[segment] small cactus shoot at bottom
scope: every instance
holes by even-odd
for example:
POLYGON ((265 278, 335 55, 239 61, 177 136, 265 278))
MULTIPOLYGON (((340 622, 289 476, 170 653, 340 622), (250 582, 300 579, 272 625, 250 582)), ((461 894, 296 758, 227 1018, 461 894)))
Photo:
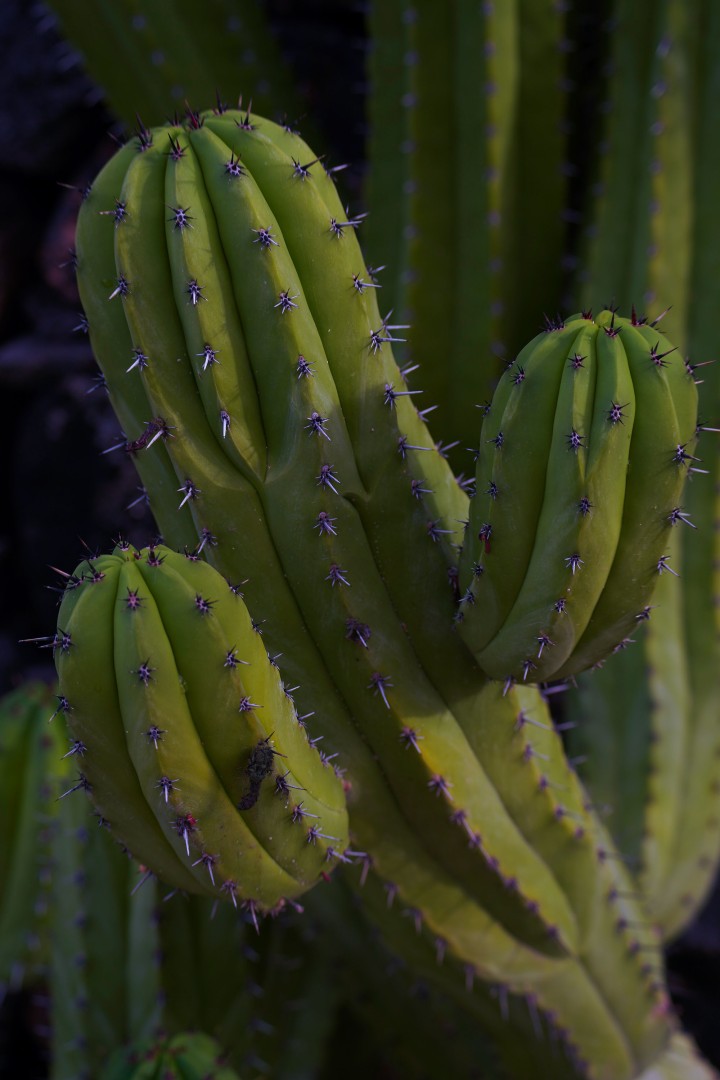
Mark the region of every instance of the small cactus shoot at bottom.
POLYGON ((73 737, 83 747, 78 763, 79 774, 68 791, 85 789, 112 832, 132 853, 167 882, 188 891, 209 893, 262 913, 305 891, 341 857, 347 845, 347 817, 342 782, 310 743, 239 594, 210 565, 160 546, 138 550, 123 544, 113 554, 81 563, 59 611, 59 625, 73 648, 55 650, 62 704, 73 737))
POLYGON ((111 1059, 102 1073, 101 1080, 239 1080, 238 1074, 223 1062, 222 1050, 214 1040, 201 1033, 189 1033, 175 1036, 169 1039, 122 1048, 111 1059))

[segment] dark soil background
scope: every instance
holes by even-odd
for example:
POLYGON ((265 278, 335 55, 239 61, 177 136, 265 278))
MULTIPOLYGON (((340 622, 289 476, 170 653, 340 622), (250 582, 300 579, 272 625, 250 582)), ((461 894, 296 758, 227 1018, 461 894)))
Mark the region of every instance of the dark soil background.
MULTIPOLYGON (((53 677, 50 653, 19 641, 53 632, 60 577, 50 567, 70 571, 86 551, 107 550, 120 533, 141 546, 154 536, 152 519, 138 496, 138 482, 129 458, 101 452, 119 441, 120 431, 103 390, 96 383, 97 370, 81 322, 72 261, 74 223, 83 188, 114 150, 119 127, 105 109, 99 93, 60 38, 44 5, 30 0, 3 0, 0 28, 0 492, 0 694, 28 676, 53 677)), ((349 199, 360 198, 363 136, 363 13, 358 4, 318 0, 273 0, 267 4, 285 52, 334 160, 351 163, 342 183, 349 199)), ((698 922, 669 950, 670 988, 683 1021, 710 1060, 720 1067, 720 894, 716 893, 698 922)), ((42 1000, 25 994, 8 997, 0 1009, 0 1061, 7 1062, 7 1078, 40 1078, 47 1074, 46 1021, 42 1000)), ((581 37, 575 60, 585 70, 599 70, 605 3, 582 5, 576 24, 581 37)), ((581 113, 595 105, 592 81, 580 80, 575 107, 581 113)), ((582 184, 583 154, 580 148, 577 185, 582 184)))

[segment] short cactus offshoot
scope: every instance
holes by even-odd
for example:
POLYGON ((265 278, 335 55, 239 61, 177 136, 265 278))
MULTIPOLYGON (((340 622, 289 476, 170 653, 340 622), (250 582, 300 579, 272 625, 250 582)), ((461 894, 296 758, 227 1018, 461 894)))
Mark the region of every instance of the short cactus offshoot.
POLYGON ((671 529, 690 523, 680 503, 684 482, 693 465, 697 423, 697 391, 691 370, 664 336, 643 320, 620 318, 612 311, 602 311, 594 320, 589 312, 552 324, 526 347, 504 373, 484 419, 476 473, 477 488, 461 560, 461 632, 485 672, 494 679, 538 682, 565 677, 597 664, 631 637, 634 628, 648 617, 650 597, 660 574, 676 572, 667 558, 671 529))
POLYGON ((88 790, 102 818, 134 855, 174 886, 245 904, 252 913, 272 909, 313 885, 347 847, 347 818, 341 781, 309 742, 239 594, 210 565, 157 546, 138 551, 123 545, 113 554, 80 564, 60 608, 59 623, 73 643, 73 650, 56 650, 61 697, 72 736, 83 748, 78 779, 69 790, 88 790))

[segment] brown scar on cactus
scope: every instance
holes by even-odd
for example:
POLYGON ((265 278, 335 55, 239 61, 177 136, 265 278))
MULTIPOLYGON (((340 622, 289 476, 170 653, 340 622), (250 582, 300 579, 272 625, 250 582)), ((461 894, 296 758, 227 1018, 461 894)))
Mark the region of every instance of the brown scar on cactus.
POLYGON ((252 808, 258 801, 263 781, 272 774, 275 757, 285 757, 271 746, 271 735, 258 742, 251 752, 249 760, 244 772, 248 780, 248 790, 237 804, 239 810, 247 810, 252 808))

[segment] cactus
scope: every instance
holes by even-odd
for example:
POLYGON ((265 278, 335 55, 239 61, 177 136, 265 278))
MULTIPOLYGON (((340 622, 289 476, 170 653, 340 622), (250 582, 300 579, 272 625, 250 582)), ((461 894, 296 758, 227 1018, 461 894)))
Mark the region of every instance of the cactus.
POLYGON ((460 585, 464 589, 461 631, 483 669, 493 678, 541 681, 566 677, 601 661, 649 616, 651 590, 662 573, 677 573, 669 564, 667 548, 672 527, 690 523, 679 502, 686 474, 693 469, 698 399, 692 374, 663 335, 634 316, 631 320, 604 311, 593 321, 589 312, 552 327, 522 350, 502 378, 483 423, 476 475, 478 493, 472 504, 467 538, 460 564, 460 585))
POLYGON ((338 992, 329 976, 330 939, 313 937, 294 911, 255 927, 251 913, 242 913, 212 898, 172 891, 116 843, 85 800, 65 800, 53 848, 55 864, 50 925, 50 994, 53 1041, 52 1080, 76 1080, 83 1076, 97 1078, 115 1049, 124 1048, 116 1057, 123 1061, 138 1044, 149 1044, 193 1030, 216 1040, 229 1067, 246 1074, 293 1078, 293 1048, 302 1047, 303 1061, 322 1060, 338 992))
MULTIPOLYGON (((720 852, 717 807, 720 773, 717 715, 717 588, 713 567, 717 554, 717 501, 706 478, 695 475, 682 500, 690 528, 675 531, 670 562, 680 579, 660 581, 652 601, 653 619, 631 636, 637 643, 598 675, 581 678, 579 699, 571 695, 568 704, 572 752, 588 756, 584 774, 594 800, 611 808, 611 823, 618 844, 636 863, 652 916, 666 938, 678 934, 699 909, 711 886, 720 852), (620 709, 633 715, 633 723, 624 722, 620 709)), ((710 202, 716 168, 717 123, 713 106, 717 76, 714 60, 720 28, 716 14, 708 10, 701 35, 684 5, 672 2, 645 7, 618 1, 615 6, 603 152, 585 247, 582 298, 589 304, 611 291, 623 303, 633 298, 668 308, 675 343, 690 354, 690 368, 702 386, 695 469, 698 474, 717 471, 717 452, 710 442, 719 404, 715 368, 702 362, 716 350, 715 300, 705 284, 713 279, 716 257, 715 217, 710 202), (644 93, 632 93, 640 78, 644 93)))
POLYGON ((40 682, 28 682, 4 697, 0 705, 0 813, 7 828, 0 854, 0 1002, 6 994, 42 977, 47 963, 47 941, 49 926, 49 891, 53 876, 54 842, 58 805, 67 760, 61 760, 67 749, 61 721, 53 728, 48 728, 47 719, 54 700, 49 688, 40 682))
POLYGON ((118 1051, 103 1070, 99 1080, 152 1080, 156 1077, 161 1077, 165 1080, 234 1080, 240 1080, 237 1072, 223 1063, 221 1050, 209 1036, 198 1033, 187 1033, 157 1042, 143 1043, 118 1051))
POLYGON ((158 546, 138 552, 124 544, 114 554, 79 565, 59 611, 59 623, 72 646, 56 652, 61 698, 83 769, 75 786, 89 790, 100 814, 127 847, 176 887, 219 896, 264 912, 303 892, 346 847, 346 810, 340 781, 307 740, 236 588, 232 588, 208 565, 158 546))
POLYGON ((466 404, 487 400, 502 369, 502 358, 513 355, 537 327, 540 312, 555 310, 561 282, 567 178, 564 166, 567 15, 562 5, 546 0, 505 0, 501 3, 412 4, 403 0, 373 0, 367 17, 371 41, 368 59, 369 166, 366 194, 369 209, 367 251, 372 263, 386 266, 382 279, 398 322, 408 323, 406 359, 419 366, 425 391, 421 407, 433 410, 433 427, 459 468, 465 468, 467 450, 476 444, 475 416, 466 404))
MULTIPOLYGON (((488 683, 453 630, 456 551, 469 504, 423 424, 389 348, 396 327, 379 313, 375 288, 353 235, 360 222, 345 218, 331 179, 298 136, 253 114, 191 114, 185 127, 169 127, 125 147, 101 174, 84 204, 78 230, 78 274, 93 343, 112 394, 121 397, 130 379, 147 403, 125 421, 129 451, 143 458, 161 448, 175 467, 181 516, 189 512, 196 532, 194 550, 243 591, 251 612, 307 719, 314 707, 325 754, 346 770, 352 833, 391 893, 416 910, 420 925, 462 965, 534 1002, 570 1034, 579 1060, 594 1061, 599 1076, 631 1076, 666 1040, 665 999, 654 943, 607 838, 586 805, 543 702, 534 691, 488 683)), ((159 525, 171 545, 176 514, 149 489, 159 525)), ((90 565, 73 601, 96 590, 90 565)), ((141 652, 126 667, 140 671, 141 652)))

